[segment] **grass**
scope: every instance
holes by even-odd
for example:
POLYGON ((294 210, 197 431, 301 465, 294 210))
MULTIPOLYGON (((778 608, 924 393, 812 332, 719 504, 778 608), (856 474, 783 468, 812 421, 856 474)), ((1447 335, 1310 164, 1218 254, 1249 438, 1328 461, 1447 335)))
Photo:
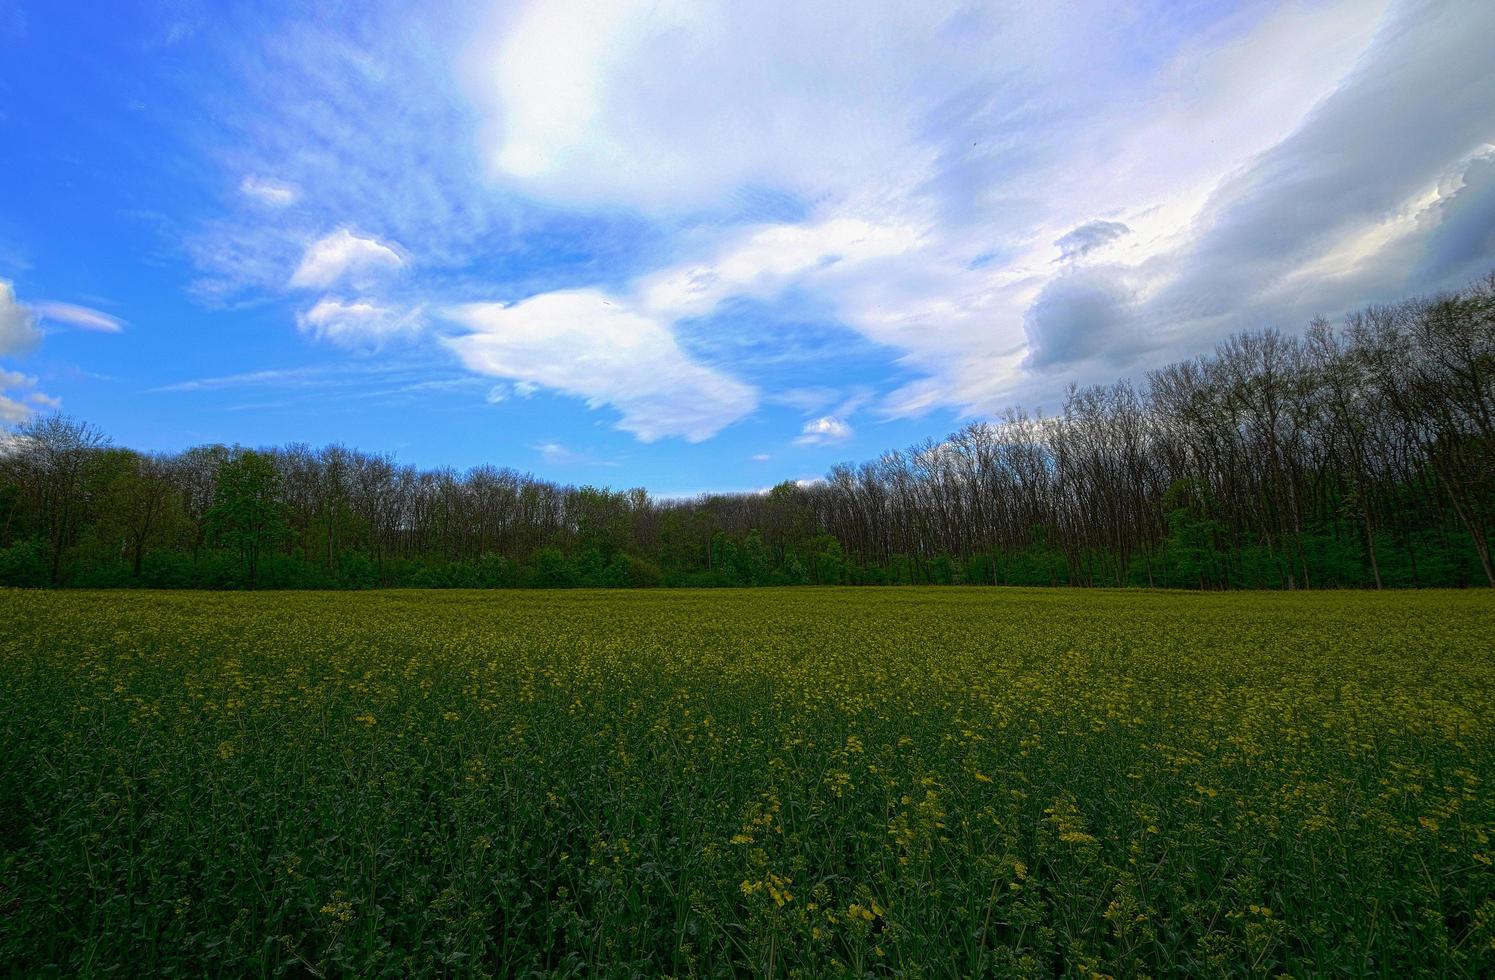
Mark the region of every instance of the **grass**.
POLYGON ((979 975, 1304 974, 1473 976, 1495 972, 1495 730, 1495 597, 1488 593, 1211 594, 947 589, 795 590, 688 592, 263 594, 0 592, 0 962, 25 975, 979 975))

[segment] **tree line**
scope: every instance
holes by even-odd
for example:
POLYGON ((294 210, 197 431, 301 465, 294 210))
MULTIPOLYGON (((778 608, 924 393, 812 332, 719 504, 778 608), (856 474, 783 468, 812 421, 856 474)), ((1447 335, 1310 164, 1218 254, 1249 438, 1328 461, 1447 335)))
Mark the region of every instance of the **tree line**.
POLYGON ((57 414, 23 423, 0 442, 0 585, 175 588, 564 587, 942 583, 1223 588, 1428 587, 1495 586, 1489 543, 1495 517, 1495 280, 1494 275, 1456 293, 1363 309, 1335 325, 1318 318, 1300 336, 1268 331, 1235 335, 1207 355, 1154 370, 1142 382, 1070 388, 1058 415, 1046 416, 1015 408, 952 434, 857 465, 838 465, 814 485, 783 483, 762 494, 710 494, 689 501, 651 499, 645 491, 559 485, 503 467, 420 469, 342 446, 259 449, 209 445, 174 454, 147 454, 113 446, 96 427, 57 414))

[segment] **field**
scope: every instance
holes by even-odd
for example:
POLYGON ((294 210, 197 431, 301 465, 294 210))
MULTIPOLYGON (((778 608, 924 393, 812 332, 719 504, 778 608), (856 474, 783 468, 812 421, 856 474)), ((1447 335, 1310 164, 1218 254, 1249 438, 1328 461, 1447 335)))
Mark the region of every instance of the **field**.
POLYGON ((0 592, 0 964, 25 975, 1097 975, 1490 975, 1495 969, 1495 598, 1488 593, 1214 594, 942 589, 268 594, 0 592))

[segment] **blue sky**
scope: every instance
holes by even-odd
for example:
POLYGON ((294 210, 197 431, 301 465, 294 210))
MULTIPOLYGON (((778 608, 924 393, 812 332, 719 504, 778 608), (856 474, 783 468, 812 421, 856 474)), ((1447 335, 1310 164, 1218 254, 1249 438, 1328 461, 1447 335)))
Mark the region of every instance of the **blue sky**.
POLYGON ((424 466, 500 463, 562 481, 644 487, 661 494, 754 489, 935 436, 1015 403, 1055 410, 1066 384, 1135 377, 1247 327, 1300 328, 1312 315, 1457 285, 1495 268, 1495 5, 1476 0, 1267 3, 715 3, 678 0, 317 4, 191 0, 0 0, 0 422, 58 409, 98 424, 121 445, 171 451, 199 443, 343 442, 424 466))

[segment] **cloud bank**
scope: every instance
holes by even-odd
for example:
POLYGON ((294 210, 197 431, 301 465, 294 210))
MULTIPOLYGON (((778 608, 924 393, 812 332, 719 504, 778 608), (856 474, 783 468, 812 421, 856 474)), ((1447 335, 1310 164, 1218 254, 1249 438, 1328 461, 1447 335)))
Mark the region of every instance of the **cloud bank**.
POLYGON ((463 367, 504 382, 488 389, 493 405, 538 386, 617 411, 620 428, 643 440, 704 440, 766 406, 791 406, 804 382, 779 384, 724 354, 743 345, 688 343, 741 304, 847 331, 886 357, 885 370, 840 377, 833 348, 822 371, 837 387, 793 440, 818 448, 839 442, 847 414, 824 414, 850 388, 869 392, 864 409, 888 418, 993 413, 1018 398, 1051 399, 1067 382, 1109 379, 1208 348, 1229 331, 1269 324, 1293 329, 1313 314, 1459 283, 1495 264, 1495 86, 1484 39, 1495 33, 1495 6, 1414 0, 1331 0, 1194 7, 1174 4, 859 4, 537 0, 508 6, 475 2, 413 20, 393 4, 363 18, 298 23, 252 63, 265 95, 238 122, 245 144, 232 160, 241 209, 201 251, 203 268, 233 282, 321 294, 294 317, 307 337, 349 346, 422 336, 420 309, 435 309, 462 331, 440 339, 463 367))

